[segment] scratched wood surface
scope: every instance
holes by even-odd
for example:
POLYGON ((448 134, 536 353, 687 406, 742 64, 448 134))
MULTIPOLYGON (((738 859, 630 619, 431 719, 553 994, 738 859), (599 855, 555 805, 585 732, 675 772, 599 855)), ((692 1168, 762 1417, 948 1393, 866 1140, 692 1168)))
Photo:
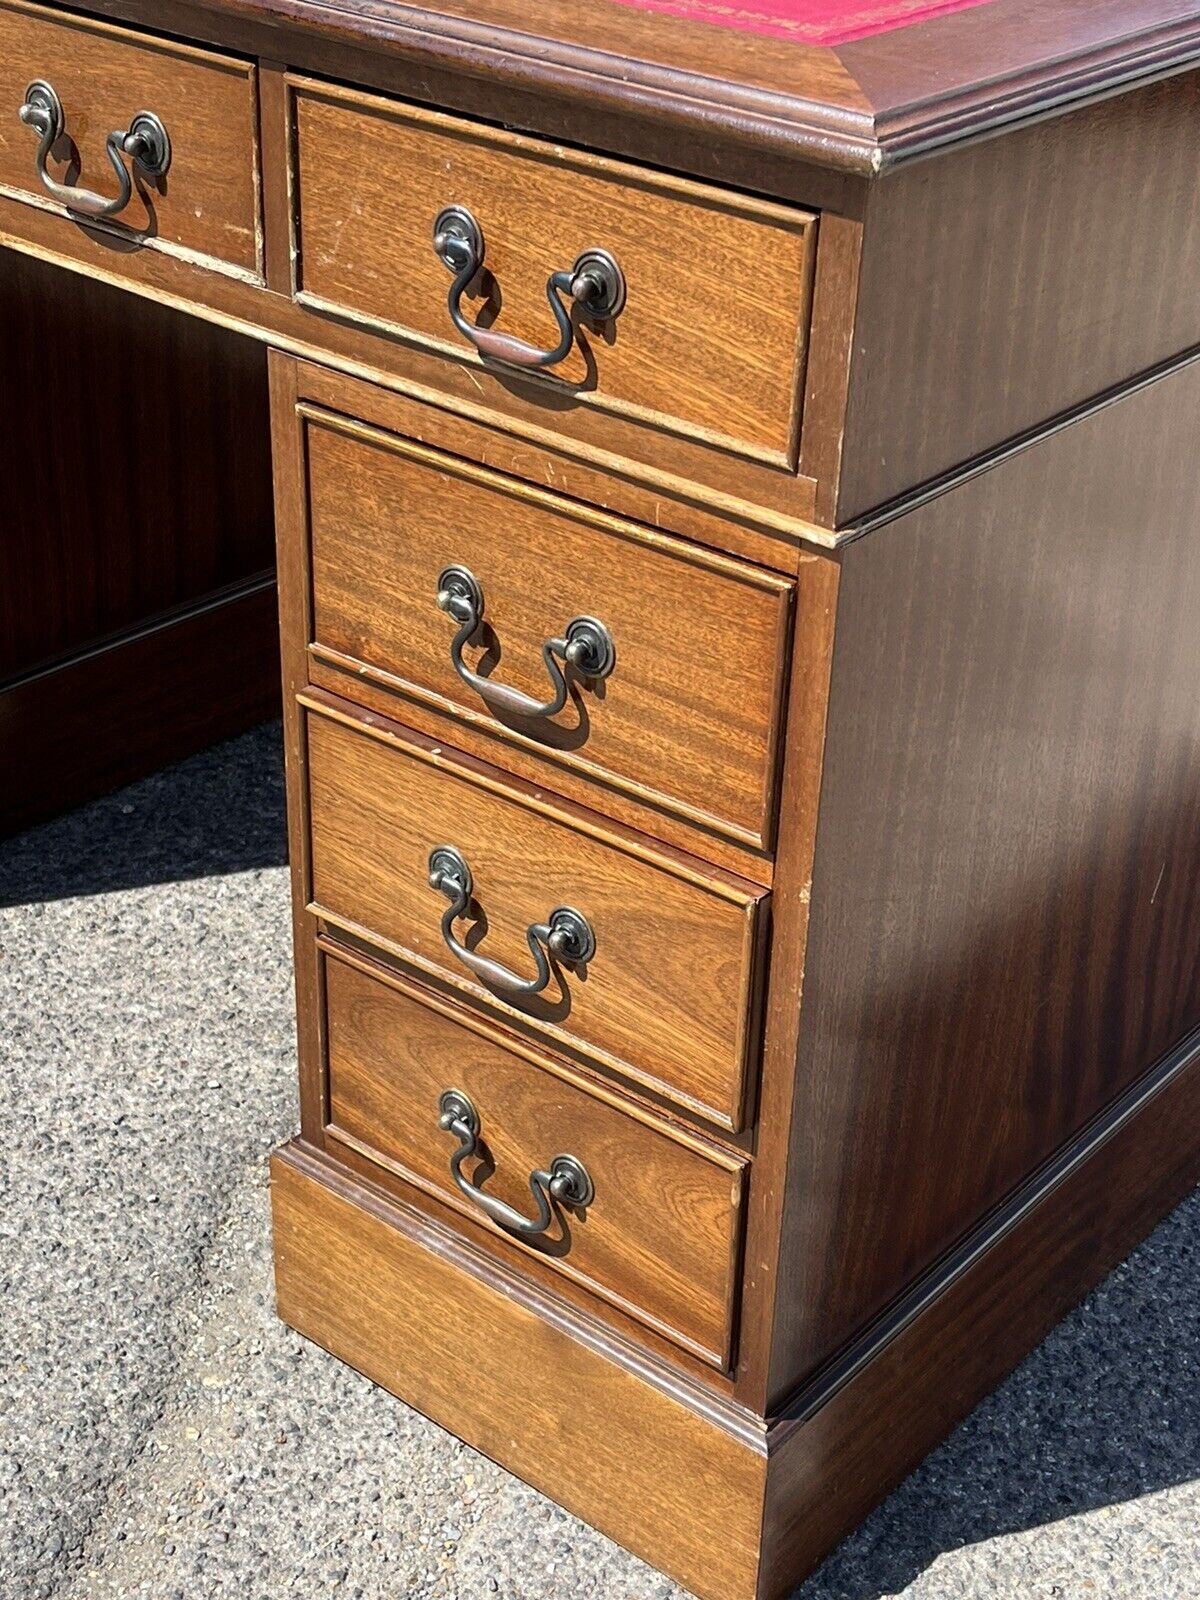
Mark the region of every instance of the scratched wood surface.
POLYGON ((55 204, 41 187, 36 168, 37 136, 15 116, 31 80, 48 79, 60 97, 65 115, 65 136, 51 152, 50 171, 54 179, 111 197, 120 191, 105 146, 112 130, 127 130, 138 111, 153 111, 165 124, 172 143, 172 165, 162 180, 138 179, 128 208, 111 222, 87 228, 117 257, 136 245, 167 246, 193 259, 214 259, 257 279, 261 267, 255 71, 251 63, 15 0, 1 0, 0 23, 0 186, 40 203, 55 204))
POLYGON ((431 247, 433 223, 445 205, 467 206, 484 233, 485 270, 464 301, 468 320, 546 349, 559 341, 547 299, 547 277, 570 269, 582 251, 600 247, 615 256, 628 284, 628 303, 613 322, 591 325, 576 314, 576 348, 545 377, 547 405, 569 409, 582 398, 785 466, 794 465, 808 319, 814 220, 810 214, 667 177, 401 105, 299 81, 293 85, 299 289, 306 302, 474 358, 470 346, 448 318, 446 301, 451 275, 431 247))

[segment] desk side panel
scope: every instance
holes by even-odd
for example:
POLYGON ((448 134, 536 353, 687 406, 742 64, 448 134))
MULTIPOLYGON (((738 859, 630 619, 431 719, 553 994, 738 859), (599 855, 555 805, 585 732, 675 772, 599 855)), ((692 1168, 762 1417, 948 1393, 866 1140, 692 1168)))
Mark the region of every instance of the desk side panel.
POLYGON ((878 1313, 1200 1021, 1200 540, 1200 488, 1192 442, 1200 429, 1200 363, 1191 364, 1094 413, 848 547, 844 555, 812 900, 772 1385, 777 1398, 878 1313))
POLYGON ((1200 74, 1190 73, 905 169, 875 185, 869 201, 836 519, 842 525, 1200 343, 1200 304, 1192 288, 1200 260, 1200 74))

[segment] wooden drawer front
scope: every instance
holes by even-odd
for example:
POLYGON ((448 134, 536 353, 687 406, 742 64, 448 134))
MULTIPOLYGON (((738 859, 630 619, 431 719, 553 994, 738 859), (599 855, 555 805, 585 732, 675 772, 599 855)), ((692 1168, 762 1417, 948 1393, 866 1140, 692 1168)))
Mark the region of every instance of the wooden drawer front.
POLYGON ((505 732, 547 755, 758 848, 769 843, 782 682, 792 586, 787 580, 655 534, 433 451, 332 417, 308 414, 307 435, 315 657, 505 732), (583 683, 563 711, 551 720, 490 705, 456 673, 449 650, 458 626, 436 606, 440 574, 450 562, 468 566, 485 595, 484 627, 464 652, 467 666, 542 703, 553 691, 542 648, 580 615, 601 619, 615 644, 615 667, 606 679, 583 683))
POLYGON ((589 814, 560 811, 535 795, 511 791, 491 769, 448 756, 440 747, 376 727, 364 733, 346 717, 308 716, 313 911, 391 946, 416 965, 726 1127, 740 1127, 752 1041, 758 916, 764 892, 680 856, 677 861, 602 829, 589 814), (592 926, 598 947, 585 968, 563 969, 542 994, 516 1003, 476 979, 444 943, 440 925, 449 900, 429 885, 429 853, 442 844, 459 850, 471 868, 479 923, 458 919, 455 936, 525 978, 535 971, 526 932, 560 906, 577 908, 592 926))
POLYGON ((383 982, 338 958, 325 958, 330 1133, 472 1218, 719 1367, 727 1366, 744 1163, 584 1084, 575 1074, 510 1041, 502 1031, 399 981, 383 982), (494 1222, 456 1186, 449 1163, 459 1141, 439 1126, 439 1098, 449 1088, 463 1091, 480 1115, 481 1151, 464 1163, 463 1176, 482 1193, 530 1218, 538 1214, 530 1189, 530 1173, 549 1169, 556 1154, 568 1154, 582 1162, 594 1186, 594 1199, 583 1209, 558 1207, 547 1233, 524 1241, 494 1222))
POLYGON ((612 323, 581 324, 577 346, 546 380, 555 409, 576 397, 784 467, 795 468, 816 226, 811 215, 374 97, 297 80, 291 86, 295 161, 296 291, 307 305, 464 356, 472 350, 446 314, 452 275, 431 247, 435 219, 445 206, 466 206, 483 230, 486 269, 463 301, 468 321, 493 321, 496 330, 549 350, 559 341, 547 298, 548 277, 571 269, 582 252, 600 247, 616 258, 627 282, 628 302, 612 323))
POLYGON ((160 117, 170 138, 171 162, 164 178, 151 179, 122 157, 135 180, 128 206, 99 225, 120 229, 143 244, 226 265, 256 279, 261 276, 255 71, 250 63, 11 0, 0 0, 0 191, 70 214, 42 185, 37 171, 38 135, 17 118, 31 81, 46 80, 59 95, 66 132, 49 154, 50 178, 112 199, 121 191, 105 145, 112 130, 128 130, 137 114, 146 110, 160 117))

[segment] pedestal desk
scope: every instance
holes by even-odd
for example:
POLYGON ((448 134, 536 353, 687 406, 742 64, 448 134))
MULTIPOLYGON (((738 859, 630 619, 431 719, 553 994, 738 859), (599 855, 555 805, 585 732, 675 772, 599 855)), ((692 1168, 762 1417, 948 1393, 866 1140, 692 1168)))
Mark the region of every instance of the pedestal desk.
POLYGON ((761 0, 758 9, 651 0, 94 0, 85 10, 0 0, 0 288, 5 526, 0 550, 0 721, 10 828, 267 713, 277 692, 271 532, 277 543, 298 984, 302 1130, 273 1163, 279 1312, 288 1322, 710 1600, 782 1596, 1200 1177, 1200 206, 1200 7, 1168 0, 881 2, 761 0))

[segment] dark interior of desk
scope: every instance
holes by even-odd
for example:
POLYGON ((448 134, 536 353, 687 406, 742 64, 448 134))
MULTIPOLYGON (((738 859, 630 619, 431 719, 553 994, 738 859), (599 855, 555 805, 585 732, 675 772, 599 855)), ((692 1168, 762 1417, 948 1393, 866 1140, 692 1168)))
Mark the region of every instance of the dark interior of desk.
POLYGON ((0 506, 0 743, 7 780, 0 788, 0 834, 10 833, 278 713, 279 686, 266 348, 243 336, 16 253, 0 252, 0 506))

